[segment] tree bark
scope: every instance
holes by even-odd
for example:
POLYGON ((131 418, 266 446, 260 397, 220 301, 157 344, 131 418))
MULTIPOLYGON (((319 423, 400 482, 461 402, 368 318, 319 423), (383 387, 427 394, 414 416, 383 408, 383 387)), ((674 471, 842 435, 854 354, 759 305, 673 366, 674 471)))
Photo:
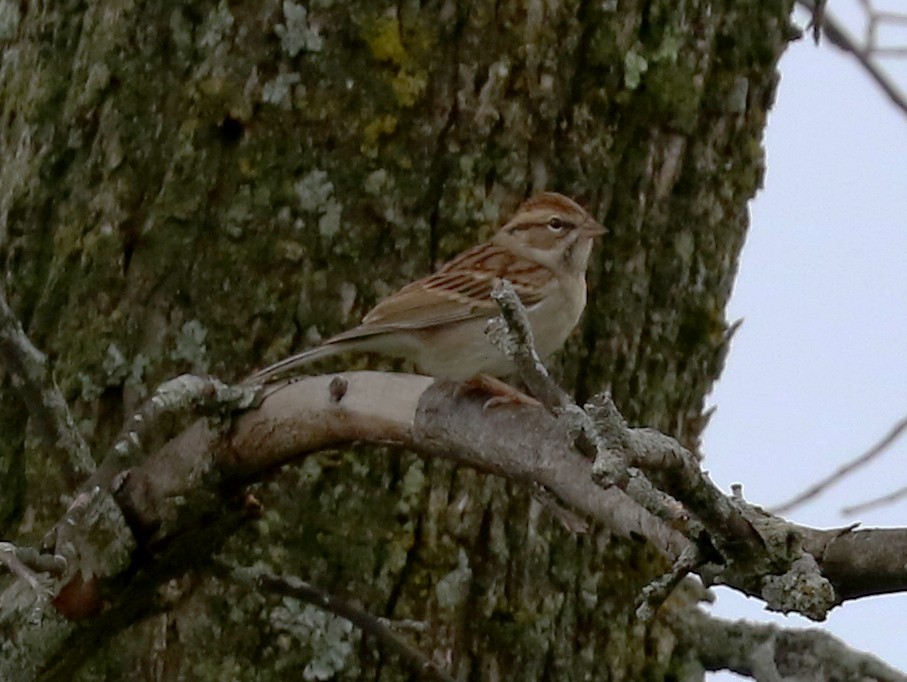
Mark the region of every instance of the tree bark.
MULTIPOLYGON (((704 426, 703 400, 721 368, 729 337, 724 311, 747 226, 746 203, 762 180, 761 136, 776 84, 775 65, 789 38, 790 2, 728 3, 350 2, 287 2, 280 3, 0 2, 0 249, 9 299, 33 341, 53 358, 56 377, 94 451, 103 452, 127 415, 158 381, 184 371, 210 372, 230 380, 353 324, 380 297, 490 234, 528 192, 547 187, 579 199, 611 231, 594 255, 587 312, 562 357, 558 371, 580 400, 606 387, 629 420, 664 430, 694 449, 704 426)), ((224 551, 242 564, 263 560, 388 618, 426 621, 417 642, 461 679, 644 679, 667 679, 689 661, 666 628, 636 622, 633 603, 641 588, 666 567, 647 543, 613 537, 604 527, 581 537, 567 532, 520 488, 477 471, 403 454, 377 459, 354 448, 280 471, 257 488, 264 516, 235 535, 224 551)), ((173 581, 171 609, 128 628, 89 658, 81 679, 116 679, 139 664, 144 679, 299 679, 333 671, 337 679, 409 679, 394 657, 298 607, 229 585, 200 572, 173 581)), ((60 514, 59 496, 70 489, 51 453, 29 438, 20 401, 6 378, 0 408, 3 534, 30 541, 60 514)))

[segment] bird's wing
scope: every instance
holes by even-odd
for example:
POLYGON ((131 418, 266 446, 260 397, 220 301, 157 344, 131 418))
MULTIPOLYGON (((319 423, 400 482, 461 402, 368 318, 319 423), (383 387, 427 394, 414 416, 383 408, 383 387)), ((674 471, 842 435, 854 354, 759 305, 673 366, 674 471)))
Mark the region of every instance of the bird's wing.
POLYGON ((341 341, 396 330, 424 329, 469 319, 495 316, 499 309, 490 296, 495 280, 508 279, 513 285, 524 305, 530 307, 541 300, 547 287, 554 279, 554 272, 492 244, 484 244, 466 251, 434 274, 410 284, 382 301, 364 317, 362 325, 331 338, 329 342, 341 341))

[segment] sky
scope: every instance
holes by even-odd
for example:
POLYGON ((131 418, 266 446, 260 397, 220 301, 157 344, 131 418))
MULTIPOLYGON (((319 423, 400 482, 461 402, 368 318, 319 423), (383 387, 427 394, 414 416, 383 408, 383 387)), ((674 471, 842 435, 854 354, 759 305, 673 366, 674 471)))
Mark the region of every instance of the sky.
MULTIPOLYGON (((781 61, 781 85, 765 136, 768 170, 764 188, 751 204, 752 222, 727 318, 742 320, 721 379, 708 401, 717 408, 704 438, 705 466, 715 483, 728 493, 732 483, 742 483, 746 499, 766 507, 781 503, 876 443, 907 411, 907 115, 894 107, 853 58, 832 47, 804 39, 792 45, 781 61)), ((907 485, 907 433, 872 464, 786 516, 796 522, 818 527, 839 527, 861 520, 863 527, 907 526, 907 499, 857 516, 843 516, 841 509, 907 485)), ((821 626, 855 648, 875 654, 889 664, 907 672, 907 594, 851 601, 833 611, 821 626)), ((712 612, 722 617, 778 622, 786 627, 817 627, 805 618, 766 613, 761 602, 722 588, 712 612)), ((828 8, 858 35, 864 20, 855 0, 831 0, 828 8)), ((902 88, 907 91, 907 58, 883 62, 902 88)), ((740 679, 727 672, 708 676, 711 682, 740 679)), ((907 28, 899 35, 890 34, 889 42, 907 45, 907 28)))

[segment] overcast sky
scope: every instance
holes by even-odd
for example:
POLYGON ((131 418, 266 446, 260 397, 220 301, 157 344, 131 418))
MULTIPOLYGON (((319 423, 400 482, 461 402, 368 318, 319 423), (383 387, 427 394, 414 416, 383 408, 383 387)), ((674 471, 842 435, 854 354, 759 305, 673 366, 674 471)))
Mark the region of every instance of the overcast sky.
MULTIPOLYGON (((718 409, 704 437, 705 465, 715 482, 728 492, 731 483, 742 482, 746 499, 767 506, 780 503, 868 448, 907 414, 907 116, 890 104, 852 58, 829 46, 816 47, 806 39, 791 46, 781 63, 782 82, 766 135, 768 170, 765 188, 751 205, 752 223, 728 317, 745 320, 733 343, 723 376, 709 400, 718 409)), ((789 515, 795 521, 819 527, 841 526, 859 520, 866 526, 907 526, 907 500, 855 517, 843 517, 841 508, 907 485, 907 435, 880 460, 789 515)), ((907 595, 870 598, 851 602, 833 611, 824 627, 853 646, 871 653, 907 672, 907 595)), ((721 589, 714 612, 722 617, 774 620, 788 627, 815 627, 806 619, 764 613, 761 602, 721 589)), ((862 15, 853 0, 830 0, 829 10, 859 31, 862 15)), ((901 87, 907 89, 907 59, 886 61, 901 87)), ((709 680, 733 680, 738 676, 721 672, 709 680)), ((892 41, 907 45, 907 29, 892 41)))

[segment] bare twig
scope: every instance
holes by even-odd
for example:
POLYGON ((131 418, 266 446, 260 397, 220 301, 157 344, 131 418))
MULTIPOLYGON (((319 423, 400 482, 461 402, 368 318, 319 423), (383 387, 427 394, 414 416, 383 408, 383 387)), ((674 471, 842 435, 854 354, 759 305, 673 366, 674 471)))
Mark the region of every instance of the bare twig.
MULTIPOLYGON (((227 385, 215 378, 184 374, 160 384, 152 396, 134 413, 127 420, 100 467, 99 476, 108 476, 137 461, 147 447, 146 440, 150 434, 160 435, 166 428, 161 425, 166 417, 205 414, 226 415, 230 412, 250 408, 259 395, 259 389, 255 387, 227 385)), ((96 476, 90 483, 97 485, 107 483, 96 476)))
POLYGON ((23 561, 19 553, 19 549, 11 543, 5 542, 0 542, 0 562, 8 568, 8 570, 26 583, 34 592, 47 596, 51 596, 51 581, 47 576, 43 576, 38 572, 34 570, 23 561))
POLYGON ((503 317, 492 320, 487 331, 491 340, 504 354, 513 359, 520 377, 525 382, 533 396, 540 400, 551 412, 563 420, 569 427, 581 451, 596 460, 596 481, 605 488, 612 485, 623 487, 628 481, 626 466, 615 447, 608 440, 608 434, 599 427, 588 412, 578 407, 570 397, 551 377, 537 353, 527 313, 509 280, 498 281, 492 292, 492 297, 500 308, 503 317))
MULTIPOLYGON (((66 562, 65 558, 59 555, 46 554, 38 552, 36 549, 26 546, 18 546, 13 549, 18 559, 26 566, 34 571, 54 576, 62 575, 66 569, 66 562)), ((0 543, 1 544, 12 546, 10 543, 0 543)))
MULTIPOLYGON (((812 13, 814 27, 816 23, 816 16, 820 17, 822 33, 832 44, 845 52, 854 56, 863 68, 882 90, 892 103, 905 114, 907 114, 907 97, 877 63, 873 59, 890 50, 874 46, 874 24, 878 17, 870 7, 867 11, 870 24, 867 33, 867 45, 861 45, 848 34, 840 23, 827 12, 820 10, 825 0, 797 0, 798 4, 812 13)), ((895 15, 901 21, 904 15, 895 15)))
MULTIPOLYGON (((699 468, 697 458, 672 438, 651 429, 630 429, 607 392, 596 396, 581 410, 550 377, 534 349, 531 328, 524 308, 511 284, 504 279, 496 284, 492 296, 501 309, 503 324, 491 330, 490 336, 501 351, 513 358, 522 379, 537 398, 567 422, 573 434, 584 436, 595 457, 592 471, 594 480, 603 487, 624 487, 629 480, 627 467, 632 464, 654 479, 660 479, 660 489, 680 500, 703 521, 713 538, 714 546, 728 557, 761 551, 765 544, 757 531, 732 499, 722 494, 699 468)), ((638 503, 645 505, 647 499, 638 503)))
POLYGON ((628 467, 629 480, 626 490, 630 497, 648 511, 658 518, 669 522, 673 527, 682 528, 685 536, 690 537, 697 537, 706 530, 699 521, 690 515, 684 506, 676 499, 654 486, 638 467, 628 467))
POLYGON ((50 445, 63 451, 59 462, 67 478, 74 483, 90 475, 95 470, 88 446, 76 427, 74 420, 64 399, 54 381, 48 365, 47 357, 30 341, 21 324, 7 303, 4 292, 0 289, 0 358, 14 378, 14 382, 28 407, 30 416, 38 426, 40 434, 50 445))
POLYGON ((644 587, 637 601, 636 615, 642 621, 648 621, 654 616, 660 606, 670 595, 678 584, 695 568, 705 562, 696 545, 690 544, 681 554, 672 565, 670 570, 644 587))
POLYGON ((501 310, 502 317, 491 320, 486 332, 491 340, 504 354, 513 359, 519 376, 525 383, 531 394, 553 413, 573 405, 573 401, 553 379, 536 351, 532 332, 526 311, 510 282, 506 280, 499 280, 495 285, 491 295, 501 310))
POLYGON ((260 565, 249 567, 230 566, 221 562, 220 566, 230 578, 239 583, 265 589, 274 593, 298 599, 341 617, 347 620, 397 653, 403 660, 421 679, 445 682, 455 682, 453 678, 421 651, 396 632, 388 623, 386 619, 375 617, 347 601, 320 589, 296 577, 289 577, 280 576, 260 565))
MULTIPOLYGON (((814 498, 859 468, 866 465, 887 449, 907 428, 907 416, 895 424, 886 435, 861 455, 838 467, 833 473, 813 484, 808 488, 787 501, 770 509, 773 514, 784 514, 814 498)), ((869 506, 874 506, 877 502, 871 502, 869 506)))
POLYGON ((807 28, 812 30, 813 41, 818 46, 822 29, 825 19, 825 13, 827 0, 814 0, 811 19, 807 28))
POLYGON ((45 536, 42 542, 43 548, 57 548, 58 553, 65 553, 62 548, 71 542, 71 538, 85 531, 77 521, 82 513, 82 507, 99 495, 107 495, 114 487, 114 480, 117 474, 136 464, 145 452, 151 435, 161 438, 171 434, 165 433, 168 427, 162 424, 169 416, 183 416, 201 413, 227 414, 231 411, 250 407, 258 397, 259 388, 245 386, 231 387, 216 379, 185 374, 162 383, 142 406, 128 418, 101 464, 85 484, 61 520, 45 536))
POLYGON ((851 515, 865 512, 877 508, 889 505, 902 499, 907 496, 907 485, 894 491, 863 502, 858 504, 847 506, 841 510, 843 515, 851 515))

